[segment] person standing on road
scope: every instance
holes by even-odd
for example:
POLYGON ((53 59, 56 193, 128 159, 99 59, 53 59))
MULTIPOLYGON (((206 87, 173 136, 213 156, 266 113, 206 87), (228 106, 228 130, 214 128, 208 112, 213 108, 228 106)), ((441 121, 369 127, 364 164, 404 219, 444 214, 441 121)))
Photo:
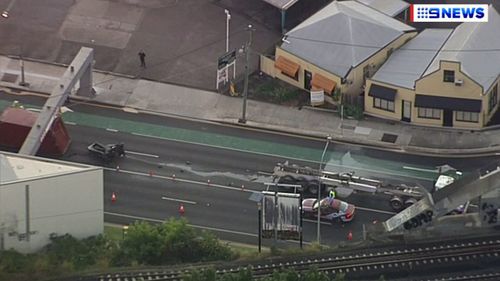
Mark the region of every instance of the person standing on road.
POLYGON ((141 67, 147 68, 146 67, 145 59, 146 55, 142 49, 141 49, 139 53, 138 54, 138 55, 140 59, 141 67))

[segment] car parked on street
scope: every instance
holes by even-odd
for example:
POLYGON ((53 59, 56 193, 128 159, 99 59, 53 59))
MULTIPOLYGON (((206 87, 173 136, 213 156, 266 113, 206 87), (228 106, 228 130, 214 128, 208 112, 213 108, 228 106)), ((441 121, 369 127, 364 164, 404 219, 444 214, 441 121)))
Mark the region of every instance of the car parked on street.
MULTIPOLYGON (((337 199, 331 198, 325 198, 320 201, 320 215, 321 219, 328 220, 333 223, 339 221, 343 223, 350 222, 354 217, 355 209, 354 205, 337 199)), ((313 198, 309 198, 302 201, 302 209, 304 217, 309 218, 317 218, 318 203, 317 202, 318 200, 313 198)))

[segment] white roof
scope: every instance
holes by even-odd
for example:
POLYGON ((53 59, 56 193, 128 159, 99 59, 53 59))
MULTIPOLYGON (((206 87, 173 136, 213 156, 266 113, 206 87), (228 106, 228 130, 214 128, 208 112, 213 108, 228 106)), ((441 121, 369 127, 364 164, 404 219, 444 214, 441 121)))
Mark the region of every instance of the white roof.
POLYGON ((372 80, 386 83, 410 89, 414 89, 415 85, 415 81, 422 77, 424 73, 452 32, 452 29, 425 29, 408 43, 403 46, 399 49, 395 51, 376 73, 372 78, 372 80))
POLYGON ((410 6, 410 4, 402 0, 356 0, 379 11, 383 13, 392 17, 396 16, 405 10, 410 6))
POLYGON ((361 63, 407 31, 414 31, 415 29, 374 9, 355 1, 344 1, 340 2, 334 1, 287 33, 287 40, 281 45, 282 49, 344 78, 351 68, 361 63))
POLYGON ((488 22, 483 22, 463 23, 456 27, 448 40, 425 73, 424 75, 429 74, 439 69, 440 60, 460 62, 462 71, 482 86, 485 91, 489 89, 500 74, 500 15, 491 4, 489 8, 488 22))
POLYGON ((30 180, 42 177, 61 175, 89 169, 95 169, 95 167, 85 165, 77 164, 50 159, 41 158, 41 157, 26 156, 18 154, 4 152, 0 152, 0 185, 20 181, 30 180))

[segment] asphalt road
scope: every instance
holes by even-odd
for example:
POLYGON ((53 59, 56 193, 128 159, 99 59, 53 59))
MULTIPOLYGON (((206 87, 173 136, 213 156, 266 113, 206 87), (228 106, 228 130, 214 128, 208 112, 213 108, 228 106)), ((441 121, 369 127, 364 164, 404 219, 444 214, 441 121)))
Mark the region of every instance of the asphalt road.
MULTIPOLYGON (((257 229, 256 205, 248 200, 251 190, 260 191, 264 189, 263 183, 272 180, 268 174, 277 162, 287 160, 288 151, 279 149, 289 145, 297 155, 308 151, 318 156, 323 151, 324 141, 218 125, 165 117, 127 113, 119 110, 79 104, 67 105, 80 115, 73 113, 70 119, 84 125, 66 125, 72 137, 72 145, 63 159, 108 167, 105 173, 105 201, 106 221, 117 223, 128 223, 136 219, 163 220, 170 217, 177 217, 179 204, 185 203, 187 219, 195 226, 215 230, 225 239, 255 244, 257 229), (106 143, 125 142, 127 157, 112 163, 105 163, 87 153, 87 145, 95 141, 106 143), (134 121, 134 130, 153 125, 162 125, 160 129, 186 135, 183 140, 177 140, 154 137, 150 131, 149 136, 135 135, 127 131, 106 130, 113 124, 110 120, 117 120, 121 124, 134 121), (274 153, 257 153, 253 151, 270 146, 274 153), (112 191, 117 194, 119 200, 113 205, 110 200, 112 191), (220 146, 202 144, 214 138, 220 146), (232 143, 225 143, 226 138, 242 138, 232 143), (175 174, 177 181, 167 179, 175 174), (189 179, 191 182, 181 182, 180 179, 189 179), (193 141, 184 141, 190 136, 193 141)), ((393 168, 395 173, 402 173, 401 166, 431 167, 436 164, 442 164, 443 160, 439 159, 411 156, 333 143, 329 148, 327 163, 335 163, 336 153, 358 160, 361 168, 355 171, 363 176, 382 179, 390 184, 402 182, 420 184, 428 188, 432 186, 431 180, 422 178, 420 173, 409 170, 402 176, 395 176, 386 172, 393 168), (377 163, 384 167, 382 173, 377 163), (368 164, 372 169, 365 169, 368 164)), ((325 223, 322 229, 323 242, 331 244, 345 239, 348 231, 352 229, 355 239, 361 239, 363 225, 389 218, 390 210, 385 197, 377 195, 355 194, 346 199, 358 207, 355 221, 344 226, 325 223)), ((488 159, 451 159, 450 164, 466 171, 486 163, 488 159)), ((9 100, 20 99, 22 103, 36 105, 43 101, 40 97, 2 96, 9 100)), ((315 240, 315 224, 306 221, 304 225, 305 242, 315 240)), ((318 162, 305 159, 295 159, 294 163, 313 166, 318 162)), ((329 165, 328 169, 336 169, 337 165, 329 165)))

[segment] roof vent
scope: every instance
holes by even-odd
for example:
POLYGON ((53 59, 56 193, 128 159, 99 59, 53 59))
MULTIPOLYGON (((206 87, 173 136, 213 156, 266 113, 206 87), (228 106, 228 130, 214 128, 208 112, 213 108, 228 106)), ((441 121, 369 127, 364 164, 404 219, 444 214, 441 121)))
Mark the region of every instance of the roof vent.
POLYGON ((463 80, 455 80, 454 83, 456 86, 462 86, 463 84, 463 80))

